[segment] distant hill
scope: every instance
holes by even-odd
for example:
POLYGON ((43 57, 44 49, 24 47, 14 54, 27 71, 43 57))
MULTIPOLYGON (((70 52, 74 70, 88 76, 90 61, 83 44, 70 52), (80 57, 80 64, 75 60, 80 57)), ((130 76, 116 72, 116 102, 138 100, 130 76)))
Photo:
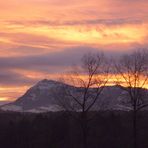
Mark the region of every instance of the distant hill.
MULTIPOLYGON (((60 104, 59 104, 55 95, 53 92, 54 89, 54 93, 61 85, 65 85, 68 87, 73 87, 59 82, 51 80, 43 79, 45 80, 40 81, 35 85, 28 90, 27 91, 26 93, 15 101, 2 106, 1 109, 5 111, 31 112, 35 112, 37 113, 50 111, 54 112, 64 110, 60 104)), ((93 108, 93 110, 131 110, 131 107, 125 91, 118 86, 106 86, 100 96, 98 100, 93 108)), ((76 91, 74 86, 72 90, 76 91)), ((57 94, 58 96, 58 92, 57 90, 57 94)), ((147 98, 143 99, 146 100, 146 99, 147 98)))
POLYGON ((2 106, 2 105, 10 103, 10 101, 0 101, 0 106, 2 106))

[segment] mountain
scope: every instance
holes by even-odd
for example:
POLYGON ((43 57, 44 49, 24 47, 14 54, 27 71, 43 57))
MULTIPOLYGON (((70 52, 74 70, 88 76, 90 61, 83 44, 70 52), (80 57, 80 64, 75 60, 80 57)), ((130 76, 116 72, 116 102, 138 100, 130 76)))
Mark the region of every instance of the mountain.
MULTIPOLYGON (((54 111, 52 112, 64 110, 61 104, 57 101, 59 98, 60 98, 60 102, 64 102, 65 101, 63 97, 59 97, 61 96, 58 91, 59 87, 64 85, 69 88, 74 92, 72 93, 81 92, 81 88, 72 87, 72 86, 64 84, 63 83, 51 80, 44 79, 32 87, 22 96, 15 101, 2 106, 1 109, 5 111, 32 112, 40 113, 41 112, 54 111), (58 94, 59 95, 58 99, 57 98, 58 94)), ((92 110, 129 110, 131 109, 129 101, 129 99, 125 99, 126 92, 118 86, 106 86, 100 96, 94 107, 93 106, 92 110)), ((92 93, 95 89, 92 88, 92 93)), ((71 104, 74 104, 74 102, 71 102, 71 104)))
POLYGON ((10 103, 10 101, 0 101, 0 106, 2 106, 2 105, 10 103))
POLYGON ((25 94, 12 103, 10 103, 1 107, 2 110, 22 111, 35 112, 43 112, 48 110, 51 111, 57 111, 61 109, 62 108, 57 105, 53 95, 52 90, 59 86, 60 84, 60 83, 55 81, 49 80, 43 79, 45 80, 43 80, 39 82, 28 90, 25 94))

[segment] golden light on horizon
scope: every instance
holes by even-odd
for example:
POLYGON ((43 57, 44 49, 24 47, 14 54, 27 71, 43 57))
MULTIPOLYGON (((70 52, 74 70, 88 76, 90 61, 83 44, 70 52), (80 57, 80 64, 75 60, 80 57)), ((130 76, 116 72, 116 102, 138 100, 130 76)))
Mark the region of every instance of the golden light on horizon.
MULTIPOLYGON (((27 85, 29 86, 22 86, 18 87, 10 86, 0 87, 0 95, 1 93, 0 101, 13 101, 15 100, 21 96, 31 87, 33 86, 31 85, 27 85), (14 93, 13 95, 11 94, 12 92, 14 93), (13 89, 13 91, 11 90, 13 89), (15 97, 16 96, 18 97, 15 97)), ((120 77, 120 80, 119 79, 117 80, 115 76, 110 76, 112 75, 108 76, 111 78, 109 79, 108 80, 108 84, 107 82, 106 86, 112 86, 119 85, 119 83, 117 83, 117 81, 121 81, 120 82, 120 85, 126 87, 127 87, 127 86, 124 79, 119 76, 117 77, 120 77)), ((58 75, 54 74, 56 75, 47 75, 49 76, 45 78, 49 78, 53 80, 59 81, 61 77, 61 76, 57 74, 58 75)), ((68 79, 66 80, 68 81, 64 81, 68 84, 73 85, 73 83, 71 83, 71 78, 70 78, 68 79)), ((146 84, 141 88, 148 89, 148 83, 146 84)), ((86 76, 81 76, 80 78, 84 80, 85 82, 86 76)), ((31 78, 35 79, 36 77, 35 75, 31 75, 31 78)), ((68 76, 63 76, 66 77, 68 76)), ((38 77, 41 78, 43 77, 38 77)), ((102 77, 104 77, 103 75, 102 77)))
POLYGON ((0 101, 5 101, 10 99, 3 97, 2 97, 1 96, 0 101))
POLYGON ((14 101, 20 97, 25 93, 26 90, 27 92, 27 89, 30 89, 28 88, 32 86, 30 85, 26 86, 17 86, 19 87, 13 86, 1 86, 0 89, 0 101, 14 101))

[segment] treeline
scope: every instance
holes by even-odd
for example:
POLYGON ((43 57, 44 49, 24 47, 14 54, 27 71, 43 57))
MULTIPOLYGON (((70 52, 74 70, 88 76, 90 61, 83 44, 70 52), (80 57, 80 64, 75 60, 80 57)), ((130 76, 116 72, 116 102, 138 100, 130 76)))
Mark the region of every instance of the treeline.
MULTIPOLYGON (((0 113, 0 147, 3 148, 82 148, 82 138, 81 140, 82 134, 80 124, 75 120, 66 112, 59 112, 55 113, 34 114, 12 113, 0 113)), ((125 112, 107 111, 105 112, 90 112, 88 116, 96 116, 91 120, 89 122, 88 127, 87 132, 88 130, 87 137, 87 146, 91 148, 132 148, 133 144, 132 117, 132 112, 125 112)), ((148 135, 148 112, 139 112, 138 117, 138 127, 137 131, 138 133, 138 137, 137 146, 141 148, 148 148, 148 143, 147 139, 148 135)), ((80 114, 78 113, 72 113, 75 114, 80 114)))

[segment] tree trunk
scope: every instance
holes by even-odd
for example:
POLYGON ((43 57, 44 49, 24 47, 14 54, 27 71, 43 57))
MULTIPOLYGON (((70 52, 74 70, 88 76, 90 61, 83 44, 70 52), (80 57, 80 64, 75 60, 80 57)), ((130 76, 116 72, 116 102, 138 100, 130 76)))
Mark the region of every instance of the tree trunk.
POLYGON ((85 113, 82 113, 82 124, 81 122, 82 130, 82 148, 87 148, 87 117, 85 113))
POLYGON ((133 146, 134 144, 133 148, 137 148, 137 111, 135 109, 133 112, 133 146))
POLYGON ((83 143, 83 148, 87 148, 87 130, 85 126, 83 128, 83 142, 82 145, 83 143))

